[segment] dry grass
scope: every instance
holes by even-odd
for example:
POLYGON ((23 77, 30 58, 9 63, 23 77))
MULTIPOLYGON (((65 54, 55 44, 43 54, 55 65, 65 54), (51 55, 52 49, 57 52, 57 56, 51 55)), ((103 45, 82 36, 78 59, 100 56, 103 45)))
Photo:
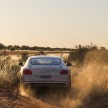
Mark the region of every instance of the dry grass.
MULTIPOLYGON (((72 73, 73 71, 72 78, 72 86, 70 92, 69 91, 66 95, 62 94, 65 93, 59 90, 55 89, 48 90, 46 93, 42 94, 43 91, 45 92, 45 90, 44 90, 40 93, 39 98, 39 99, 44 101, 47 103, 52 104, 56 106, 58 106, 62 108, 107 108, 103 106, 106 105, 108 105, 107 103, 108 95, 108 62, 107 58, 108 54, 106 52, 102 51, 101 52, 97 51, 92 51, 94 52, 90 52, 86 55, 84 64, 79 68, 80 67, 72 67, 72 73), (99 107, 100 106, 102 107, 99 107)), ((37 97, 37 96, 33 91, 31 94, 31 90, 28 89, 28 93, 27 91, 24 95, 25 91, 21 92, 24 94, 22 95, 30 96, 30 98, 32 93, 32 97, 37 97)), ((67 61, 67 58, 66 59, 67 61)))
MULTIPOLYGON (((31 55, 38 55, 36 54, 40 53, 40 51, 36 51, 28 50, 20 50, 12 51, 6 50, 5 53, 7 55, 21 55, 21 54, 26 52, 27 53, 31 55)), ((65 54, 68 54, 70 52, 68 51, 43 51, 47 54, 63 54, 61 53, 65 54)), ((1 53, 4 54, 3 50, 1 53)))
MULTIPOLYGON (((99 64, 101 65, 95 63, 91 63, 87 65, 82 67, 82 69, 78 76, 74 79, 73 86, 73 87, 75 90, 76 91, 77 91, 75 95, 74 93, 75 97, 75 100, 79 102, 80 100, 81 105, 88 107, 90 106, 86 106, 91 100, 92 102, 92 98, 94 97, 103 95, 107 93, 108 91, 108 69, 107 65, 103 65, 99 64)), ((79 103, 78 104, 79 106, 79 103)))
POLYGON ((82 66, 82 67, 75 69, 72 68, 74 78, 73 76, 72 79, 73 77, 72 85, 72 89, 68 95, 66 99, 63 99, 64 102, 62 104, 63 106, 61 107, 66 108, 99 108, 99 106, 101 106, 100 108, 104 108, 104 105, 108 105, 105 100, 106 99, 108 99, 108 57, 108 53, 105 51, 93 51, 91 52, 90 52, 86 55, 85 62, 82 66), (105 101, 100 101, 103 100, 105 101))
MULTIPOLYGON (((48 90, 47 89, 46 93, 44 89, 39 95, 39 99, 42 100, 47 103, 52 104, 61 108, 99 108, 99 107, 99 105, 103 106, 101 107, 100 108, 104 108, 103 105, 108 103, 105 103, 105 101, 100 103, 99 102, 101 98, 102 100, 106 97, 108 92, 108 69, 107 64, 100 65, 95 62, 94 63, 90 63, 86 65, 85 65, 79 69, 80 71, 80 72, 76 69, 74 69, 77 73, 74 72, 74 74, 76 74, 73 79, 72 83, 72 87, 70 91, 70 92, 67 93, 67 95, 64 95, 62 91, 58 89, 48 90), (95 106, 95 104, 98 104, 98 106, 95 106), (45 93, 41 93, 43 92, 45 92, 45 93)), ((35 99, 38 100, 37 97, 37 96, 34 92, 29 89, 28 89, 26 93, 24 92, 26 91, 22 91, 23 95, 30 97, 36 97, 35 99)))
MULTIPOLYGON (((38 98, 41 100, 45 101, 47 103, 53 104, 54 106, 58 106, 62 108, 107 108, 103 106, 106 105, 108 105, 107 103, 108 97, 108 53, 105 51, 92 51, 94 52, 90 52, 86 55, 84 64, 79 68, 80 67, 72 67, 72 73, 73 71, 72 78, 72 86, 70 92, 68 92, 65 96, 62 91, 56 90, 58 89, 48 91, 44 94, 41 92, 39 97, 38 98), (102 107, 99 107, 100 106, 102 107)), ((10 85, 16 80, 16 75, 19 70, 19 68, 16 63, 16 62, 11 61, 9 57, 5 57, 1 56, 0 59, 0 85, 6 85, 7 82, 11 82, 10 85)), ((32 91, 28 89, 27 94, 21 87, 22 92, 22 96, 23 95, 30 97, 37 97, 37 95, 32 91)), ((36 98, 35 98, 36 102, 38 99, 36 98)), ((45 105, 44 107, 46 107, 45 105)))
POLYGON ((19 66, 18 66, 16 61, 11 60, 11 57, 9 56, 0 56, 0 87, 7 87, 8 88, 10 86, 17 84, 18 79, 18 75, 17 77, 19 70, 19 66))

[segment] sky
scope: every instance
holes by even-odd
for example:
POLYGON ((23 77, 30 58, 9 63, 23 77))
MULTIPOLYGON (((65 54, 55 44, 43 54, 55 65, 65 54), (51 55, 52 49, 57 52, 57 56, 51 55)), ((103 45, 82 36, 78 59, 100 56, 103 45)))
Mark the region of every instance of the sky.
POLYGON ((22 45, 50 47, 63 47, 72 48, 76 45, 88 45, 91 43, 108 48, 108 0, 0 0, 0 43, 7 45, 11 44, 12 45, 22 45))

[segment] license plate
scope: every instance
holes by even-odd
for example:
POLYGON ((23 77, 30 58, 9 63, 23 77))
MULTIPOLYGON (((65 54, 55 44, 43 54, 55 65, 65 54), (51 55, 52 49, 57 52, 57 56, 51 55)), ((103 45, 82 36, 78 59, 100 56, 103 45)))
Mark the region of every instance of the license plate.
POLYGON ((42 74, 41 79, 51 79, 51 76, 47 75, 43 75, 42 74))

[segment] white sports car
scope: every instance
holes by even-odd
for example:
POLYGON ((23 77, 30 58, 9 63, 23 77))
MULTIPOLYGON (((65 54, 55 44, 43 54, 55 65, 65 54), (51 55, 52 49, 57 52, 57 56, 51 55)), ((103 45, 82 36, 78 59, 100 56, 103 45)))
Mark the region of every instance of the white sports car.
MULTIPOLYGON (((25 64, 21 69, 20 73, 21 77, 20 78, 20 82, 25 86, 34 86, 38 87, 42 86, 41 87, 45 86, 46 88, 46 86, 57 87, 65 87, 70 88, 71 86, 71 72, 68 66, 72 66, 69 63, 67 67, 66 65, 62 59, 60 57, 56 56, 49 56, 43 55, 45 56, 32 56, 28 58, 25 64)), ((18 65, 22 65, 21 63, 18 65)))

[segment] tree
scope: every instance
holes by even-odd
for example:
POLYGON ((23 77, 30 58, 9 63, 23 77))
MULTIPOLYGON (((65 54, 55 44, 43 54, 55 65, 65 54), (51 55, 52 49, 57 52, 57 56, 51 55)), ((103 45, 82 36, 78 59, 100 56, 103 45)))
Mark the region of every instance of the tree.
POLYGON ((37 50, 39 48, 36 46, 32 46, 34 47, 30 47, 30 50, 37 50))
POLYGON ((101 47, 101 50, 106 50, 106 48, 105 47, 101 47))
POLYGON ((26 52, 23 52, 21 55, 21 59, 24 63, 26 61, 29 56, 30 55, 26 52))
POLYGON ((16 45, 14 45, 15 50, 20 50, 21 49, 20 46, 16 45))
POLYGON ((15 51, 15 48, 14 47, 10 47, 9 50, 14 51, 15 51))
POLYGON ((11 47, 14 47, 12 45, 8 45, 7 48, 9 51, 11 47))
POLYGON ((5 47, 1 42, 0 45, 0 50, 4 49, 5 47))
POLYGON ((22 47, 21 45, 21 50, 29 50, 31 48, 29 46, 23 45, 22 47))

